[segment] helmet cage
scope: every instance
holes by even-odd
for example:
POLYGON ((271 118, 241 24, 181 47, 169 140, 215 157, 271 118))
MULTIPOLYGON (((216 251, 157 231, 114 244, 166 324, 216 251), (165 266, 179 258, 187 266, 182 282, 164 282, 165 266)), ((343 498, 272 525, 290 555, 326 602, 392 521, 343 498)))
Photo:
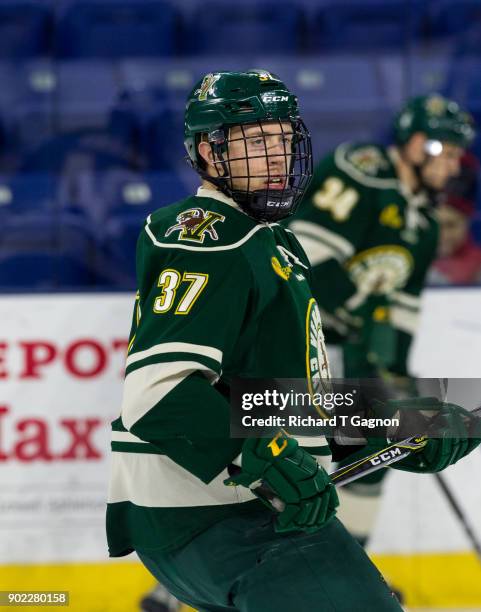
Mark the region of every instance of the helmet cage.
POLYGON ((210 176, 205 169, 196 164, 196 171, 205 179, 216 185, 220 190, 235 201, 250 216, 260 221, 276 221, 294 214, 311 178, 313 170, 312 151, 310 135, 302 119, 298 118, 281 119, 277 118, 225 126, 207 134, 213 157, 213 161, 217 176, 210 176), (240 134, 232 138, 232 127, 240 127, 240 134), (252 164, 257 165, 257 160, 263 160, 259 164, 261 171, 253 171, 252 164), (266 131, 265 125, 275 125, 279 129, 266 131), (253 127, 259 128, 252 134, 247 134, 246 130, 253 127), (259 188, 259 179, 264 179, 265 188, 259 188), (233 157, 233 144, 238 151, 233 157), (237 169, 241 165, 244 171, 237 169))

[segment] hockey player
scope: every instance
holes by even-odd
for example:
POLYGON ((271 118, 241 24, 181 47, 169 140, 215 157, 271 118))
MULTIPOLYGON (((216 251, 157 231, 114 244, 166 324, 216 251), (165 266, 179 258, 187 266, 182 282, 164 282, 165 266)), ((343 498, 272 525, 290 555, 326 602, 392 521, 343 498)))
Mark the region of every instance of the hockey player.
MULTIPOLYGON (((329 375, 318 309, 310 291, 308 261, 292 234, 277 223, 292 213, 307 184, 311 170, 310 136, 300 117, 296 98, 277 77, 265 71, 211 73, 201 80, 188 98, 185 119, 185 141, 192 165, 203 180, 197 195, 150 214, 140 235, 137 254, 138 290, 131 332, 121 415, 112 425, 112 473, 107 512, 107 528, 110 556, 124 556, 135 550, 144 564, 176 597, 202 611, 283 612, 292 611, 400 611, 400 607, 360 546, 334 516, 338 499, 330 478, 315 458, 328 452, 325 438, 311 440, 309 452, 281 430, 273 439, 229 437, 229 389, 232 377, 301 377, 329 375), (279 514, 261 503, 249 488, 262 479, 285 505, 279 514), (241 472, 233 477, 227 467, 239 464, 241 472)), ((432 440, 405 469, 441 469, 467 452, 473 445, 463 437, 432 440)))
MULTIPOLYGON (((399 113, 394 123, 395 143, 387 148, 373 144, 343 144, 320 162, 296 218, 289 226, 295 233, 308 256, 313 268, 313 293, 321 309, 333 376, 352 378, 381 378, 402 393, 409 389, 407 360, 410 345, 417 326, 420 293, 423 287, 427 271, 436 255, 438 224, 433 203, 437 192, 444 188, 449 178, 459 173, 461 156, 475 136, 471 117, 454 102, 436 94, 411 99, 399 113)), ((361 542, 365 542, 376 518, 381 492, 380 482, 386 472, 381 471, 342 490, 341 516, 344 522, 361 542)))

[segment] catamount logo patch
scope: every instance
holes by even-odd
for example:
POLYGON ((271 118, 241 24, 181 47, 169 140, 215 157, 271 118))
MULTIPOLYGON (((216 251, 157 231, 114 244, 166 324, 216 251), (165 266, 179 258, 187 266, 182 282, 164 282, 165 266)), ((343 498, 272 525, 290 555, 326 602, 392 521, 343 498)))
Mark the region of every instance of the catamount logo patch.
POLYGON ((206 75, 203 80, 200 89, 195 92, 198 96, 198 100, 202 101, 206 100, 208 95, 213 95, 214 91, 213 87, 215 83, 219 80, 220 76, 219 74, 215 74, 209 73, 211 74, 206 75))
POLYGON ((182 212, 176 217, 177 223, 167 229, 164 235, 167 237, 177 230, 179 232, 177 240, 189 241, 203 244, 206 234, 214 241, 218 241, 218 235, 215 228, 213 227, 216 222, 224 222, 225 217, 217 213, 199 208, 193 208, 182 212))

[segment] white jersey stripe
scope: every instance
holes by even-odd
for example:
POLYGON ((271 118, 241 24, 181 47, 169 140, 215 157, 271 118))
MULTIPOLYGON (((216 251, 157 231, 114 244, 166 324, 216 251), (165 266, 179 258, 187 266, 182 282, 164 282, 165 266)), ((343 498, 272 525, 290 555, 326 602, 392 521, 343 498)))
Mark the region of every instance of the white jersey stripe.
POLYGON ((127 358, 126 367, 127 367, 139 361, 155 355, 162 354, 180 352, 185 353, 202 355, 210 358, 221 364, 223 355, 222 351, 214 347, 203 345, 181 342, 168 342, 155 345, 145 350, 133 353, 127 358))
POLYGON ((337 250, 342 257, 336 257, 339 259, 345 259, 352 256, 354 254, 355 250, 354 246, 345 238, 323 227, 312 222, 301 220, 296 220, 291 223, 289 227, 296 235, 299 240, 299 235, 305 235, 313 239, 317 239, 321 243, 326 245, 333 249, 337 250))
POLYGON ((390 307, 390 318, 392 323, 395 328, 408 333, 411 335, 415 334, 417 330, 419 321, 419 316, 418 312, 397 305, 390 307))
POLYGON ((209 247, 205 246, 199 247, 180 244, 170 242, 166 243, 159 242, 155 237, 150 227, 151 219, 151 215, 148 215, 145 230, 154 245, 161 248, 174 249, 178 249, 190 251, 207 251, 211 252, 220 251, 232 250, 237 248, 246 242, 258 231, 264 229, 270 229, 269 225, 265 224, 261 225, 261 224, 255 226, 241 239, 233 243, 221 246, 215 246, 209 247))
POLYGON ((316 447, 329 446, 325 436, 294 436, 296 439, 299 445, 307 448, 312 447, 316 447))
POLYGON ((212 384, 218 380, 219 375, 203 364, 192 361, 176 361, 174 362, 151 364, 130 372, 125 378, 121 414, 122 422, 125 428, 129 429, 150 410, 188 376, 195 371, 202 371, 212 384))
POLYGON ((147 445, 147 441, 141 439, 129 432, 117 431, 112 431, 111 436, 111 441, 114 442, 142 443, 147 445))
POLYGON ((392 296, 392 301, 400 306, 403 306, 417 311, 420 307, 421 298, 419 296, 415 296, 404 292, 394 292, 392 296))
POLYGON ((311 265, 315 266, 329 259, 339 259, 339 252, 326 244, 303 234, 298 234, 297 238, 308 258, 311 265))
POLYGON ((129 501, 139 506, 164 508, 173 507, 211 506, 246 502, 256 498, 249 489, 244 487, 226 487, 223 482, 229 475, 226 468, 207 485, 166 456, 143 453, 113 452, 112 457, 112 473, 108 497, 108 503, 113 503, 129 501))

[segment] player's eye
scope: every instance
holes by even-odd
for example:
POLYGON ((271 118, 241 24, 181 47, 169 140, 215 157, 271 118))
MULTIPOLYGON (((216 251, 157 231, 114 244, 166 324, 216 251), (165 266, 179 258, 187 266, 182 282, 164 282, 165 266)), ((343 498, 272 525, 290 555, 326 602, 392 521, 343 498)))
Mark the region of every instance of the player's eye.
POLYGON ((257 147, 260 146, 264 146, 264 138, 262 137, 258 137, 260 138, 252 138, 250 142, 251 142, 252 145, 257 147))

